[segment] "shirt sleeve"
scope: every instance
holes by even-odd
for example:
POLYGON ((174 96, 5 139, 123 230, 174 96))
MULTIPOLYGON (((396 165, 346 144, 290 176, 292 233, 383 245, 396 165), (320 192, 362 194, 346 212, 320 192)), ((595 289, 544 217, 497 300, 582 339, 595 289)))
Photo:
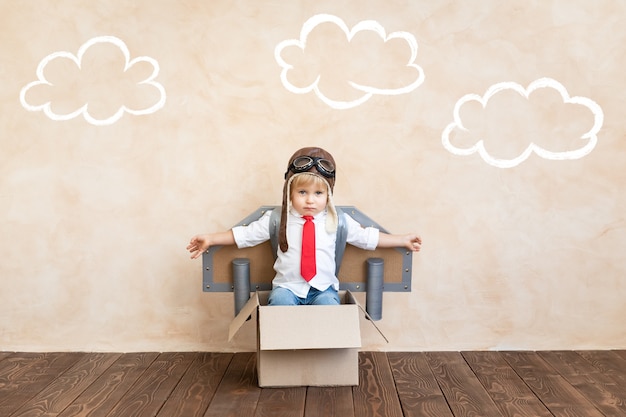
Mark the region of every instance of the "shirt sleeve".
POLYGON ((347 230, 347 237, 346 242, 362 249, 369 250, 374 250, 378 246, 379 236, 379 229, 372 227, 363 227, 349 215, 344 213, 347 230))
POLYGON ((246 226, 236 226, 232 228, 233 235, 238 248, 243 248, 255 246, 270 239, 270 233, 269 229, 270 221, 270 217, 272 210, 268 210, 261 218, 252 222, 246 226))

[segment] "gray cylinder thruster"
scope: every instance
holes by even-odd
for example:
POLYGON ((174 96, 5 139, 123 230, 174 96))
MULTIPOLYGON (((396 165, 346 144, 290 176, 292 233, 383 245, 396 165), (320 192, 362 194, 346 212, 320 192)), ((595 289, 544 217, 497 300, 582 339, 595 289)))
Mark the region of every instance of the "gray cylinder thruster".
POLYGON ((250 297, 250 260, 247 258, 236 258, 232 260, 233 276, 233 286, 235 310, 235 315, 237 315, 249 299, 250 297))
POLYGON ((367 276, 366 299, 366 310, 368 314, 373 321, 377 321, 382 319, 382 310, 384 275, 384 260, 381 258, 369 258, 367 261, 367 276))

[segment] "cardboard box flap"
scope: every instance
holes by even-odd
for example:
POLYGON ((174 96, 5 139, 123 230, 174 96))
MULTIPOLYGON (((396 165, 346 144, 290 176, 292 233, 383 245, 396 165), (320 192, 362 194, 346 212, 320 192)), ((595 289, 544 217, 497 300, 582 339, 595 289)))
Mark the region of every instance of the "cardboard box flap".
MULTIPOLYGON (((263 306, 264 314, 271 314, 273 309, 279 309, 274 312, 278 317, 271 320, 280 320, 285 317, 292 318, 291 328, 301 330, 312 327, 318 330, 314 333, 309 333, 303 336, 298 342, 300 347, 294 347, 293 343, 288 341, 293 338, 276 326, 266 324, 261 334, 260 346, 263 350, 265 345, 267 349, 312 349, 338 347, 361 347, 361 343, 358 314, 343 314, 344 310, 337 310, 343 308, 347 312, 351 309, 360 309, 371 324, 388 344, 389 341, 350 291, 341 291, 342 304, 338 306, 299 306, 295 307, 283 306, 263 306), (315 326, 308 326, 306 321, 314 319, 315 326), (329 343, 329 337, 324 337, 323 333, 328 336, 332 335, 334 342, 329 343), (338 323, 337 317, 347 318, 338 323), (322 309, 312 311, 308 314, 309 309, 322 309), (288 309, 288 313, 280 309, 288 309), (298 317, 294 316, 294 312, 298 313, 298 317)), ((256 309, 261 305, 262 300, 258 292, 254 292, 229 326, 229 342, 231 340, 256 309)), ((262 299, 266 302, 267 294, 262 294, 266 298, 262 299)), ((298 334, 305 334, 303 330, 298 334)))
POLYGON ((383 333, 379 328, 374 322, 374 321, 364 308, 359 304, 358 305, 359 309, 362 311, 367 319, 378 332, 386 342, 387 343, 389 343, 389 341, 383 333))
POLYGON ((257 308, 259 305, 259 299, 256 291, 250 298, 240 311, 239 313, 231 323, 229 327, 229 336, 228 341, 230 342, 234 336, 251 315, 257 308))
POLYGON ((317 305, 315 306, 270 306, 260 307, 258 316, 259 328, 259 350, 327 349, 338 348, 361 348, 358 306, 354 305, 331 305, 327 306, 317 305))
POLYGON ((345 296, 345 303, 350 304, 356 304, 363 313, 367 319, 383 338, 386 342, 387 343, 389 343, 389 341, 383 333, 374 322, 374 321, 364 308, 361 305, 350 291, 346 291, 345 296))

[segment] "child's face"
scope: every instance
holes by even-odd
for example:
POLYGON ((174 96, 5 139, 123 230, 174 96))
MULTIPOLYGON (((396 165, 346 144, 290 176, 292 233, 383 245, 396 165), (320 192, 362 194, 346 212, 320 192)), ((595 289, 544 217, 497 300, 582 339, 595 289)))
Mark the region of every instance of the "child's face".
POLYGON ((326 207, 328 199, 327 187, 323 184, 310 183, 291 188, 291 199, 292 207, 302 216, 307 215, 314 216, 323 211, 326 207))

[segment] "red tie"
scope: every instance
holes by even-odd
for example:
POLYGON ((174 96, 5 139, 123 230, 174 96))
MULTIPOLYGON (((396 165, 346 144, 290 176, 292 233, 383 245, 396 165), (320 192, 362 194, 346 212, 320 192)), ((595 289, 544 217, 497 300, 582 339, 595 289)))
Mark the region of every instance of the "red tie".
POLYGON ((316 272, 315 249, 315 228, 312 216, 302 216, 305 220, 303 228, 302 244, 301 263, 301 276, 308 282, 315 276, 316 272))

